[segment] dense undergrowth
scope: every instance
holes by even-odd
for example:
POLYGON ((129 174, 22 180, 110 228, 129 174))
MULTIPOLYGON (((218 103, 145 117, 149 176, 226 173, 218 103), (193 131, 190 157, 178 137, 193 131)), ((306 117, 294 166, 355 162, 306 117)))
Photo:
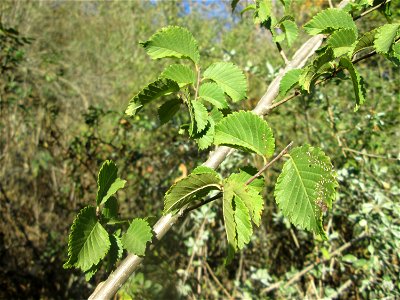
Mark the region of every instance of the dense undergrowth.
MULTIPOLYGON (((188 116, 181 114, 174 123, 162 126, 152 117, 156 108, 132 119, 122 113, 131 95, 163 68, 160 64, 152 64, 135 42, 145 39, 159 27, 171 24, 185 26, 195 33, 207 62, 222 59, 235 62, 245 70, 249 84, 249 100, 239 105, 243 108, 253 107, 283 63, 269 35, 239 15, 231 15, 229 5, 214 3, 178 3, 168 2, 142 2, 99 3, 91 2, 5 2, 0 4, 0 150, 0 181, 1 217, 0 222, 1 298, 84 298, 107 274, 98 274, 88 284, 80 273, 62 269, 69 226, 76 212, 93 200, 96 190, 96 173, 102 161, 112 159, 117 162, 121 175, 130 185, 119 194, 122 217, 153 215, 157 217, 162 209, 162 197, 169 186, 205 159, 206 153, 197 151, 195 144, 187 144, 185 138, 175 134, 188 116)), ((291 140, 318 145, 330 156, 339 176, 339 195, 327 220, 328 243, 292 227, 277 209, 271 191, 281 166, 270 169, 267 174, 266 206, 261 227, 255 234, 249 246, 228 267, 224 266, 225 248, 219 205, 212 204, 185 218, 146 259, 146 263, 118 295, 145 299, 238 297, 253 298, 319 298, 339 296, 345 298, 394 298, 400 296, 399 259, 400 237, 399 172, 399 73, 395 66, 380 58, 372 58, 360 64, 359 71, 366 78, 368 94, 366 104, 354 113, 352 83, 342 78, 328 82, 308 96, 301 96, 270 115, 267 120, 276 131, 277 148, 281 149, 291 140), (298 273, 311 265, 307 273, 298 273)), ((299 1, 295 3, 300 22, 305 22, 309 15, 328 5, 320 1, 299 1)), ((222 173, 250 161, 261 167, 263 162, 251 156, 235 154, 221 166, 222 173)), ((385 19, 378 11, 364 18, 365 31, 385 19)), ((296 44, 288 52, 288 57, 296 48, 296 44)))

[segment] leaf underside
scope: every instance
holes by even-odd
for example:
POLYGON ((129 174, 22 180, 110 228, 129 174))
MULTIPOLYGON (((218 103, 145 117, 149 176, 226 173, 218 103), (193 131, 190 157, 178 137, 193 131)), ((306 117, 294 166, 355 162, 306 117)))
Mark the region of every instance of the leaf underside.
POLYGON ((131 99, 125 112, 128 115, 133 116, 137 114, 141 110, 143 106, 167 94, 179 91, 180 87, 179 87, 178 83, 172 80, 164 78, 160 78, 147 86, 131 99))
POLYGON ((279 176, 275 188, 275 196, 277 204, 284 214, 294 225, 307 230, 313 231, 326 239, 326 236, 322 224, 322 217, 324 212, 331 207, 336 194, 336 187, 338 186, 333 168, 329 158, 319 148, 315 148, 305 144, 304 146, 295 148, 288 154, 289 160, 285 162, 282 172, 279 176))
POLYGON ((145 255, 146 246, 147 242, 151 241, 153 235, 150 227, 147 221, 138 218, 133 220, 125 234, 123 235, 121 240, 124 247, 126 249, 131 253, 142 256, 145 255))
POLYGON ((188 176, 184 178, 172 185, 165 195, 164 202, 164 214, 173 211, 178 210, 187 204, 197 199, 201 198, 205 196, 212 190, 220 190, 220 178, 215 174, 211 173, 207 173, 195 174, 193 173, 188 176))
POLYGON ((363 78, 361 76, 355 68, 351 61, 351 60, 346 57, 342 57, 339 63, 339 65, 343 67, 348 70, 350 74, 355 92, 356 103, 355 110, 356 111, 358 110, 359 106, 363 104, 365 101, 365 91, 363 78))
POLYGON ((340 29, 333 32, 331 36, 328 38, 327 43, 329 46, 333 48, 334 53, 335 57, 338 57, 343 55, 352 53, 354 48, 355 48, 355 44, 357 37, 356 33, 353 29, 343 28, 345 29, 340 29))

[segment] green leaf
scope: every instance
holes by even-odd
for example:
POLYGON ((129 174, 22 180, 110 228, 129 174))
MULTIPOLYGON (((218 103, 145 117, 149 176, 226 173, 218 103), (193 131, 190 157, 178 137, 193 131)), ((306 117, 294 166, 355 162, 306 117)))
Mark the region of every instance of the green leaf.
POLYGON ((234 199, 233 191, 229 190, 225 191, 224 189, 223 198, 223 215, 228 244, 228 255, 225 263, 230 263, 237 249, 237 236, 236 223, 234 218, 234 214, 233 197, 234 199))
POLYGON ((68 261, 64 264, 64 268, 75 267, 79 268, 84 272, 90 269, 105 257, 110 247, 110 241, 107 232, 98 221, 96 214, 96 208, 89 206, 81 210, 75 219, 72 225, 68 243, 68 261))
POLYGON ((113 196, 111 196, 104 204, 104 206, 102 210, 102 214, 104 218, 109 219, 117 219, 118 215, 118 203, 117 199, 113 196))
POLYGON ((327 70, 331 69, 331 63, 334 59, 334 53, 332 48, 327 48, 324 52, 314 59, 312 63, 303 69, 302 73, 299 78, 299 84, 303 89, 310 93, 311 87, 318 78, 320 76, 327 70))
POLYGON ((93 265, 90 269, 84 272, 85 278, 86 281, 90 281, 90 280, 93 276, 93 275, 97 273, 97 272, 100 268, 101 266, 101 262, 96 265, 93 265))
POLYGON ((374 46, 374 41, 377 30, 378 29, 375 29, 366 33, 358 40, 354 49, 353 55, 361 51, 370 47, 374 46))
POLYGON ((111 244, 110 249, 108 255, 108 265, 109 269, 113 268, 118 261, 122 258, 123 250, 123 245, 120 237, 114 234, 110 234, 109 237, 111 244))
POLYGON ((184 178, 172 185, 165 195, 164 202, 164 214, 173 211, 178 210, 187 204, 197 199, 205 196, 212 190, 220 190, 221 188, 220 184, 221 182, 219 175, 214 174, 210 173, 194 174, 193 173, 188 176, 184 178))
POLYGON ((226 101, 225 97, 224 92, 216 83, 212 82, 206 82, 201 85, 199 89, 199 97, 204 100, 210 103, 219 109, 221 109, 228 108, 228 104, 226 101))
POLYGON ((291 47, 298 36, 298 28, 295 22, 291 20, 285 20, 281 23, 280 24, 280 28, 284 31, 285 37, 289 47, 291 47))
POLYGON ((192 171, 192 174, 199 174, 197 175, 204 174, 211 174, 215 176, 216 177, 221 179, 220 175, 215 170, 203 165, 201 165, 197 167, 192 171))
POLYGON ((256 0, 257 11, 258 19, 260 23, 267 21, 271 16, 272 10, 272 1, 270 0, 256 0))
MULTIPOLYGON (((251 218, 256 225, 259 226, 261 221, 261 216, 264 205, 263 197, 260 195, 261 189, 257 186, 260 182, 253 183, 250 185, 245 185, 246 181, 251 177, 247 178, 247 174, 243 171, 238 174, 232 174, 226 181, 224 185, 224 192, 228 191, 238 198, 244 203, 250 214, 251 218)), ((263 188, 263 182, 262 185, 263 188)))
POLYGON ((231 12, 233 13, 235 10, 239 1, 240 0, 232 0, 231 3, 231 12))
POLYGON ((192 69, 185 65, 179 64, 174 64, 169 66, 164 70, 160 76, 161 77, 170 79, 178 83, 180 87, 190 84, 194 85, 196 81, 196 75, 194 71, 192 69))
POLYGON ((356 103, 355 110, 356 111, 358 110, 359 106, 363 104, 365 101, 365 91, 363 78, 361 76, 355 68, 351 61, 346 57, 342 57, 339 63, 339 65, 348 70, 350 74, 355 92, 356 103))
POLYGON ((251 112, 240 111, 227 116, 216 125, 215 132, 214 143, 217 145, 227 145, 231 147, 243 150, 247 152, 253 152, 265 157, 269 157, 274 154, 275 146, 275 140, 272 131, 267 122, 260 117, 251 112))
POLYGON ((223 118, 223 114, 216 108, 214 108, 210 113, 208 121, 209 121, 208 125, 207 125, 205 130, 201 134, 201 135, 196 141, 200 150, 205 149, 212 145, 214 140, 215 130, 215 124, 219 122, 223 118))
POLYGON ((378 28, 377 32, 375 37, 374 46, 377 52, 383 54, 387 54, 390 50, 396 37, 398 37, 399 33, 400 23, 396 23, 392 24, 387 24, 378 28))
POLYGON ((123 235, 121 240, 124 248, 131 253, 136 255, 141 256, 145 255, 146 246, 147 242, 151 242, 151 240, 153 235, 150 227, 147 221, 143 219, 137 218, 138 219, 133 219, 127 231, 123 235))
POLYGON ((300 73, 301 75, 302 71, 301 69, 292 69, 285 73, 280 82, 279 92, 281 96, 285 96, 289 90, 290 90, 295 86, 298 84, 300 73))
POLYGON ((131 99, 125 112, 128 115, 133 116, 142 109, 143 106, 167 94, 179 91, 179 85, 174 81, 167 79, 162 78, 155 81, 147 86, 131 99))
MULTIPOLYGON (((240 168, 239 173, 232 174, 230 177, 231 179, 237 181, 235 182, 240 182, 245 183, 257 173, 259 171, 254 167, 250 166, 247 166, 240 168)), ((260 176, 256 178, 253 182, 251 182, 249 186, 253 188, 259 193, 261 193, 265 185, 264 178, 261 174, 260 176)))
POLYGON ((282 172, 279 176, 275 188, 275 196, 277 204, 285 216, 295 225, 307 230, 311 230, 325 238, 326 236, 322 224, 322 220, 323 212, 331 207, 336 194, 335 190, 338 185, 335 177, 335 173, 329 158, 318 148, 311 147, 309 144, 304 146, 295 148, 288 154, 289 160, 284 164, 282 172))
POLYGON ((246 98, 247 86, 246 78, 240 68, 233 64, 228 62, 219 62, 211 65, 205 70, 204 75, 204 79, 210 79, 216 82, 223 91, 235 102, 242 100, 246 98))
POLYGON ((182 102, 182 100, 177 98, 176 98, 169 100, 162 104, 158 109, 158 114, 161 124, 164 124, 171 120, 176 113, 180 110, 182 102))
POLYGON ((192 107, 193 105, 194 116, 196 123, 196 129, 197 133, 201 132, 206 126, 208 122, 208 112, 206 108, 200 101, 196 100, 192 101, 191 100, 192 107))
POLYGON ((96 198, 96 202, 97 206, 98 206, 104 203, 114 194, 120 189, 125 186, 126 181, 119 178, 117 178, 117 173, 118 169, 113 161, 108 160, 103 163, 98 176, 98 190, 96 198))
POLYGON ((334 56, 337 57, 350 53, 352 53, 354 48, 355 48, 355 43, 357 38, 356 33, 353 29, 349 29, 345 28, 346 29, 341 29, 333 32, 331 36, 328 38, 327 43, 330 47, 332 47, 334 52, 334 56))
POLYGON ((293 0, 280 0, 280 2, 284 5, 285 11, 285 13, 289 12, 290 10, 291 5, 292 1, 293 0))
POLYGON ((250 240, 252 233, 252 226, 251 224, 249 212, 247 208, 243 202, 241 198, 235 196, 233 200, 235 204, 235 210, 234 214, 236 226, 237 241, 237 245, 238 249, 243 249, 244 245, 250 242, 250 240))
POLYGON ((191 33, 186 29, 181 27, 175 26, 169 26, 164 28, 163 28, 154 34, 148 41, 140 43, 145 49, 147 53, 152 59, 156 59, 168 57, 185 58, 189 58, 196 64, 198 63, 200 58, 197 41, 196 41, 191 33))
POLYGON ((355 23, 352 18, 350 14, 340 9, 336 8, 329 8, 320 12, 311 19, 308 23, 303 26, 306 32, 311 35, 314 35, 322 33, 330 33, 338 29, 344 28, 353 29, 356 33, 357 29, 355 23))

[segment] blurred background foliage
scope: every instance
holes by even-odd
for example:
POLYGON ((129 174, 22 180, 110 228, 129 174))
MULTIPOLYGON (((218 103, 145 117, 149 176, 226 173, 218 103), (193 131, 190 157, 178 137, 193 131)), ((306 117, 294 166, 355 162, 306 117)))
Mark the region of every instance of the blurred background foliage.
MULTIPOLYGON (((65 260, 68 230, 78 210, 94 201, 98 168, 104 159, 113 159, 119 167, 121 178, 128 179, 128 187, 118 194, 122 217, 147 216, 160 217, 163 194, 172 183, 206 159, 207 152, 199 152, 193 142, 178 134, 179 127, 187 118, 186 114, 178 115, 173 122, 160 127, 154 106, 133 119, 126 118, 123 113, 130 97, 148 82, 154 80, 167 63, 151 61, 138 44, 164 25, 186 26, 199 42, 203 66, 219 60, 232 61, 245 70, 249 84, 249 99, 236 107, 249 109, 258 101, 283 63, 268 33, 253 25, 250 15, 231 14, 230 2, 208 1, 181 2, 167 1, 72 2, 68 1, 1 1, 0 6, 0 203, 0 299, 84 299, 107 274, 99 273, 88 283, 79 272, 61 269, 65 260)), ((301 96, 274 111, 268 118, 280 149, 293 139, 297 145, 305 142, 322 147, 331 158, 338 173, 340 185, 337 200, 325 219, 330 241, 324 242, 291 226, 278 211, 273 198, 273 186, 282 165, 277 163, 266 175, 265 208, 262 226, 256 231, 249 246, 228 266, 224 266, 225 238, 219 203, 214 203, 196 211, 173 229, 146 260, 144 265, 117 294, 119 299, 210 299, 235 297, 244 299, 293 298, 321 299, 343 298, 368 299, 400 297, 399 252, 400 247, 399 130, 399 70, 382 58, 374 57, 358 65, 367 83, 367 101, 358 112, 353 112, 354 100, 352 83, 344 78, 332 80, 306 96, 301 96)), ((293 4, 299 26, 307 21, 311 15, 329 5, 327 0, 297 0, 293 4)), ((261 166, 262 162, 236 152, 221 167, 221 172, 227 174, 249 163, 261 166)), ((378 11, 357 22, 363 32, 387 21, 378 11)), ((286 51, 289 57, 307 37, 302 33, 296 44, 286 51)), ((393 19, 399 17, 400 5, 395 3, 393 19)))

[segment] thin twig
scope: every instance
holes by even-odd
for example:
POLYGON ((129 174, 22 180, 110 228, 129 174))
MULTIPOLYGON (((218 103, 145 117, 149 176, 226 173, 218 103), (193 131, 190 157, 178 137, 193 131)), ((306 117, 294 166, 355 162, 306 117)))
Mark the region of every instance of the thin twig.
POLYGON ((353 18, 354 22, 355 21, 374 11, 378 9, 382 6, 392 1, 390 0, 386 0, 388 1, 383 1, 383 2, 362 13, 358 16, 353 18))
POLYGON ((283 59, 286 66, 289 62, 289 61, 286 56, 280 44, 280 43, 277 42, 275 43, 278 49, 279 53, 283 59))
POLYGON ((233 299, 233 298, 229 293, 224 287, 215 275, 212 270, 207 261, 204 261, 204 263, 209 273, 213 279, 219 287, 224 293, 228 298, 229 299, 233 299))
POLYGON ((400 158, 396 158, 388 157, 381 155, 371 154, 358 151, 350 148, 345 147, 341 148, 345 151, 350 152, 364 156, 374 158, 380 159, 384 159, 396 161, 400 161, 400 158))
POLYGON ((291 141, 277 156, 268 163, 262 167, 259 171, 246 182, 245 185, 249 185, 251 183, 258 177, 273 164, 278 160, 284 155, 287 153, 289 148, 293 145, 293 141, 291 141))
POLYGON ((196 81, 195 94, 194 100, 197 100, 199 90, 200 80, 200 68, 196 63, 197 83, 196 81))
MULTIPOLYGON (((350 247, 357 242, 366 238, 368 238, 368 235, 364 232, 358 237, 344 244, 340 247, 329 254, 329 259, 325 259, 318 261, 320 262, 315 262, 309 265, 302 270, 297 273, 286 283, 285 282, 284 288, 286 288, 299 280, 306 274, 319 265, 329 261, 334 257, 342 253, 342 252, 350 247)), ((280 281, 280 282, 275 283, 269 287, 268 287, 261 291, 261 295, 272 291, 279 288, 284 282, 280 281)))
POLYGON ((194 257, 196 253, 196 247, 202 235, 205 224, 207 220, 205 217, 199 229, 197 236, 193 245, 193 249, 192 254, 189 260, 189 262, 185 271, 183 282, 183 286, 186 283, 191 265, 192 265, 194 257))

